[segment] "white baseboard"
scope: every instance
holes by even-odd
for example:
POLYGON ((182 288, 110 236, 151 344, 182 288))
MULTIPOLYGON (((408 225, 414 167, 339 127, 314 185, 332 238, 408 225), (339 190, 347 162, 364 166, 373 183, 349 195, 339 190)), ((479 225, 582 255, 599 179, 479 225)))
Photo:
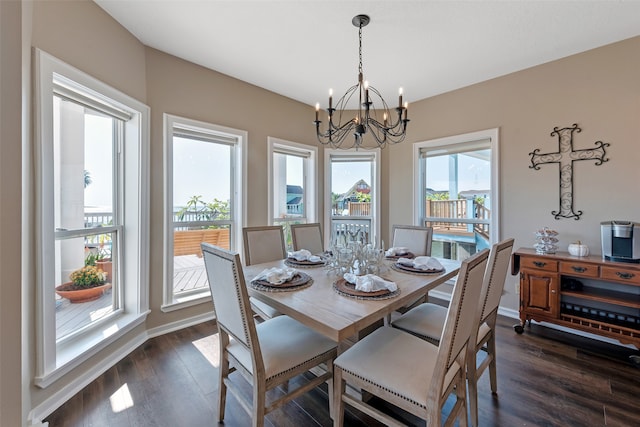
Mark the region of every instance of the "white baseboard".
POLYGON ((216 318, 212 311, 208 313, 205 313, 185 319, 180 320, 154 328, 147 330, 147 339, 153 338, 162 335, 192 326, 208 321, 216 318))
MULTIPOLYGON (((47 427, 49 423, 43 423, 42 420, 48 416, 85 387, 149 339, 168 333, 172 332, 216 318, 212 313, 206 313, 201 315, 195 316, 150 329, 129 338, 119 349, 100 360, 95 363, 93 369, 82 374, 76 377, 59 391, 32 409, 29 413, 27 422, 29 427, 47 427)), ((67 375, 73 375, 72 371, 67 375)))

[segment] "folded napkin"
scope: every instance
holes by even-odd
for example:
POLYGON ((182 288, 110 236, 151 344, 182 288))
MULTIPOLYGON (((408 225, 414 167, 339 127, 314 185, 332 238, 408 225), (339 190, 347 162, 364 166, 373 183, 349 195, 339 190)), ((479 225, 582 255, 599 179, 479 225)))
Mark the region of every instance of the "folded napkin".
POLYGON ((444 268, 440 262, 435 258, 427 256, 419 256, 413 259, 404 258, 400 258, 397 262, 402 265, 412 267, 416 269, 423 270, 441 270, 444 268))
POLYGON ((350 273, 344 273, 344 279, 348 282, 354 284, 356 290, 366 292, 373 292, 387 289, 392 292, 397 290, 397 286, 395 282, 388 281, 373 274, 369 274, 360 276, 350 273))
POLYGON ((297 272, 295 269, 289 268, 284 269, 276 267, 272 267, 264 270, 254 278, 254 280, 267 281, 272 284, 281 284, 291 280, 297 272))
POLYGON ((389 249, 385 252, 385 256, 399 256, 407 254, 409 252, 407 247, 393 247, 389 249))
POLYGON ((288 257, 291 258, 295 259, 297 261, 303 261, 318 262, 322 261, 322 258, 316 255, 312 255, 310 251, 305 249, 301 249, 301 250, 290 252, 288 253, 288 257))

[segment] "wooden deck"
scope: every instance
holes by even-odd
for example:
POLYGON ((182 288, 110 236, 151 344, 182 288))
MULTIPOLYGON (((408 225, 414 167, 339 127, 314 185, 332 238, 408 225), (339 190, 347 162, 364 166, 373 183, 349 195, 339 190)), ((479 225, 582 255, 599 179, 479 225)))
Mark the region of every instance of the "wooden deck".
MULTIPOLYGON (((113 309, 113 292, 109 289, 97 300, 84 303, 72 304, 66 299, 56 299, 56 339, 62 338, 73 331, 86 326, 112 313, 113 309)), ((193 255, 174 256, 174 293, 189 291, 208 286, 203 258, 193 255)))

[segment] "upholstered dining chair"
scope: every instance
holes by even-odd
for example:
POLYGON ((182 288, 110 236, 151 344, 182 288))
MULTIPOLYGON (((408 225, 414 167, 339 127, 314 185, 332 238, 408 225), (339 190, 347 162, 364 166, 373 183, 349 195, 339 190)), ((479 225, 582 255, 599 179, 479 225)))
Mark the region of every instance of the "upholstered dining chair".
POLYGON ((344 419, 344 403, 352 406, 388 425, 402 425, 399 421, 346 392, 346 384, 374 395, 424 420, 429 427, 440 427, 443 407, 449 396, 455 394, 455 402, 446 417, 446 425, 451 425, 460 417, 460 425, 467 425, 465 365, 468 352, 466 350, 473 326, 475 312, 489 252, 485 249, 462 262, 446 318, 440 346, 436 346, 422 339, 398 329, 390 327, 381 327, 354 344, 334 360, 334 426, 342 426, 344 419))
MULTIPOLYGON (((492 393, 497 394, 496 340, 495 328, 499 304, 507 273, 513 247, 514 239, 510 238, 493 245, 491 251, 484 276, 478 305, 476 309, 475 324, 468 349, 467 364, 467 375, 469 391, 469 402, 472 426, 476 427, 478 423, 477 382, 485 370, 489 368, 492 393), (477 366, 477 355, 481 350, 487 353, 481 364, 477 366)), ((433 303, 425 303, 411 310, 393 322, 392 326, 422 338, 436 345, 440 343, 442 333, 447 313, 447 308, 433 303)))
POLYGON ((306 224, 291 224, 290 227, 291 231, 293 248, 295 251, 303 249, 307 249, 313 254, 320 254, 324 252, 324 247, 321 228, 319 223, 310 223, 306 224))
POLYGON ((392 247, 405 247, 416 256, 430 256, 432 243, 433 231, 433 227, 427 227, 404 225, 393 225, 392 230, 392 247))
POLYGON ((251 417, 253 426, 263 426, 265 415, 289 401, 327 381, 330 400, 332 395, 332 364, 337 352, 337 346, 334 341, 307 327, 288 316, 279 316, 257 324, 253 321, 247 289, 239 255, 203 242, 202 249, 217 322, 219 341, 219 385, 217 405, 218 421, 222 422, 225 414, 226 392, 231 391, 251 417), (284 384, 294 377, 311 370, 322 373, 295 389, 281 395, 279 390, 274 400, 267 401, 267 391, 284 384), (252 399, 247 400, 243 391, 228 378, 236 370, 253 386, 252 399))
MULTIPOLYGON (((243 227, 243 234, 244 256, 246 266, 279 260, 286 258, 286 248, 282 226, 257 226, 253 227, 243 227)), ((272 307, 254 298, 250 298, 254 312, 264 319, 272 318, 282 314, 272 307)))
MULTIPOLYGON (((392 230, 392 243, 391 247, 405 247, 416 256, 430 256, 431 254, 433 231, 433 227, 426 227, 407 225, 393 225, 392 230)), ((426 294, 406 306, 401 307, 396 310, 400 313, 405 313, 419 304, 427 302, 428 295, 426 294)))

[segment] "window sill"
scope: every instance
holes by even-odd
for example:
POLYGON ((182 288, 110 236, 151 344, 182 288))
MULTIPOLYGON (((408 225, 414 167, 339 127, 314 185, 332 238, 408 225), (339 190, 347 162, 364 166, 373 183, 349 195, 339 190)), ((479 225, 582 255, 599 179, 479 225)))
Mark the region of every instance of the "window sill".
MULTIPOLYGON (((46 388, 60 379, 72 371, 93 356, 102 350, 111 345, 139 325, 144 323, 148 314, 151 311, 147 311, 139 314, 126 314, 118 317, 115 321, 106 323, 100 327, 75 339, 69 341, 57 346, 56 351, 56 365, 53 370, 40 376, 36 376, 34 380, 35 385, 41 388, 46 388)), ((111 366, 107 363, 106 367, 111 366)))
POLYGON ((182 296, 175 296, 172 302, 165 304, 161 306, 161 311, 166 313, 205 303, 212 301, 209 289, 196 293, 188 295, 182 296))

